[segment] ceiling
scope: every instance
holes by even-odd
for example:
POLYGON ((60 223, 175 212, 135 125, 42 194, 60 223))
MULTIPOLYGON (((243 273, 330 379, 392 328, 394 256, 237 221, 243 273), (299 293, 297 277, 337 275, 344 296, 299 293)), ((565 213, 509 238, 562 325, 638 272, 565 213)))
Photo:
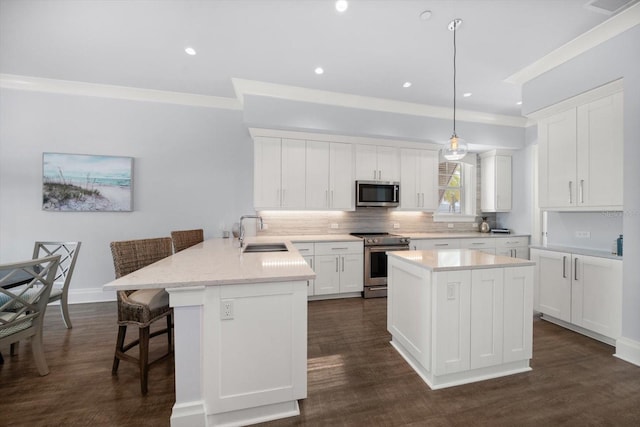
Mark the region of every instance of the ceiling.
MULTIPOLYGON (((505 79, 613 16, 586 5, 594 0, 351 0, 345 13, 337 13, 334 0, 174 0, 139 1, 61 0, 0 0, 0 73, 235 98, 232 78, 243 79, 451 108, 453 96, 453 33, 446 28, 454 17, 464 21, 457 33, 457 107, 462 109, 494 114, 520 116, 521 88, 505 79), (188 46, 195 48, 198 55, 188 56, 184 50, 188 46), (431 10, 430 20, 420 20, 420 13, 431 10), (325 73, 317 76, 313 70, 320 65, 325 73), (413 86, 403 88, 407 80, 413 86)), ((609 9, 628 6, 638 0, 596 0, 609 9)))

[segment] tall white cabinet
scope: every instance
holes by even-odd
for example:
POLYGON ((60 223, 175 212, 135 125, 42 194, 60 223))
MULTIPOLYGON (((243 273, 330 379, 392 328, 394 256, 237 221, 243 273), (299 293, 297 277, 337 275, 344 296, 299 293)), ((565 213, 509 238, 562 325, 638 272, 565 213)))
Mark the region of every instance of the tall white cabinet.
POLYGON ((481 212, 507 212, 511 211, 512 205, 512 160, 511 155, 500 151, 494 150, 489 152, 480 154, 481 170, 481 212))
POLYGON ((552 115, 540 120, 538 124, 539 159, 539 205, 544 209, 574 210, 603 209, 621 210, 623 205, 622 193, 623 161, 623 96, 621 91, 612 94, 552 115))
POLYGON ((438 195, 437 191, 438 187, 438 151, 404 148, 400 150, 400 163, 401 167, 400 172, 400 209, 435 211, 438 206, 438 195))
POLYGON ((378 145, 356 144, 355 147, 356 155, 355 170, 356 180, 400 181, 399 153, 398 148, 394 147, 378 145))

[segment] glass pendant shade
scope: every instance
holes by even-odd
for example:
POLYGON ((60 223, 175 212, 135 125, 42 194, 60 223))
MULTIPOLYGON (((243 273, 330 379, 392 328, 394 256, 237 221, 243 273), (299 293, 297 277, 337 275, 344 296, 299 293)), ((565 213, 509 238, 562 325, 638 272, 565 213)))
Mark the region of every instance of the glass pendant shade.
POLYGON ((455 161, 463 159, 466 155, 468 151, 468 147, 464 139, 460 138, 454 133, 451 137, 449 141, 449 145, 443 150, 443 154, 444 158, 451 161, 455 161))

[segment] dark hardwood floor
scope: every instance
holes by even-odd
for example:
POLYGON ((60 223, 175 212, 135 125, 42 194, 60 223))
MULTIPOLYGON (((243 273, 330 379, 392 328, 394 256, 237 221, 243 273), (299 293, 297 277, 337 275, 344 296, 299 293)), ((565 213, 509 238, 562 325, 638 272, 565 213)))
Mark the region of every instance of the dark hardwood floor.
MULTIPOLYGON (((390 337, 386 330, 386 299, 346 299, 309 302, 308 368, 308 398, 300 402, 301 416, 262 424, 268 426, 467 426, 473 425, 520 426, 560 425, 571 426, 640 426, 640 368, 613 357, 614 348, 540 320, 534 321, 534 354, 531 372, 432 392, 389 344, 390 337)), ((122 362, 117 378, 110 375, 117 328, 115 303, 71 305, 73 330, 65 330, 57 306, 49 307, 46 314, 45 351, 51 373, 45 377, 39 377, 32 358, 30 342, 23 342, 17 355, 9 356, 8 348, 0 348, 5 357, 5 364, 0 366, 0 426, 168 426, 174 395, 172 359, 151 368, 149 380, 149 395, 142 397, 139 391, 138 373, 134 365, 122 362)), ((167 341, 159 337, 151 347, 155 354, 161 354, 167 341)))

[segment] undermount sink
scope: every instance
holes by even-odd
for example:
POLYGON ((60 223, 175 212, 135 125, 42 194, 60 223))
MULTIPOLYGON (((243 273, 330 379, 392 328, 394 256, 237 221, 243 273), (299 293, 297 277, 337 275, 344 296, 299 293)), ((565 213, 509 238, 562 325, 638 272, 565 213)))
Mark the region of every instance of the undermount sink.
POLYGON ((289 251, 284 243, 267 243, 263 244, 253 243, 251 244, 247 244, 243 252, 253 253, 260 252, 258 253, 271 252, 284 252, 289 251))

